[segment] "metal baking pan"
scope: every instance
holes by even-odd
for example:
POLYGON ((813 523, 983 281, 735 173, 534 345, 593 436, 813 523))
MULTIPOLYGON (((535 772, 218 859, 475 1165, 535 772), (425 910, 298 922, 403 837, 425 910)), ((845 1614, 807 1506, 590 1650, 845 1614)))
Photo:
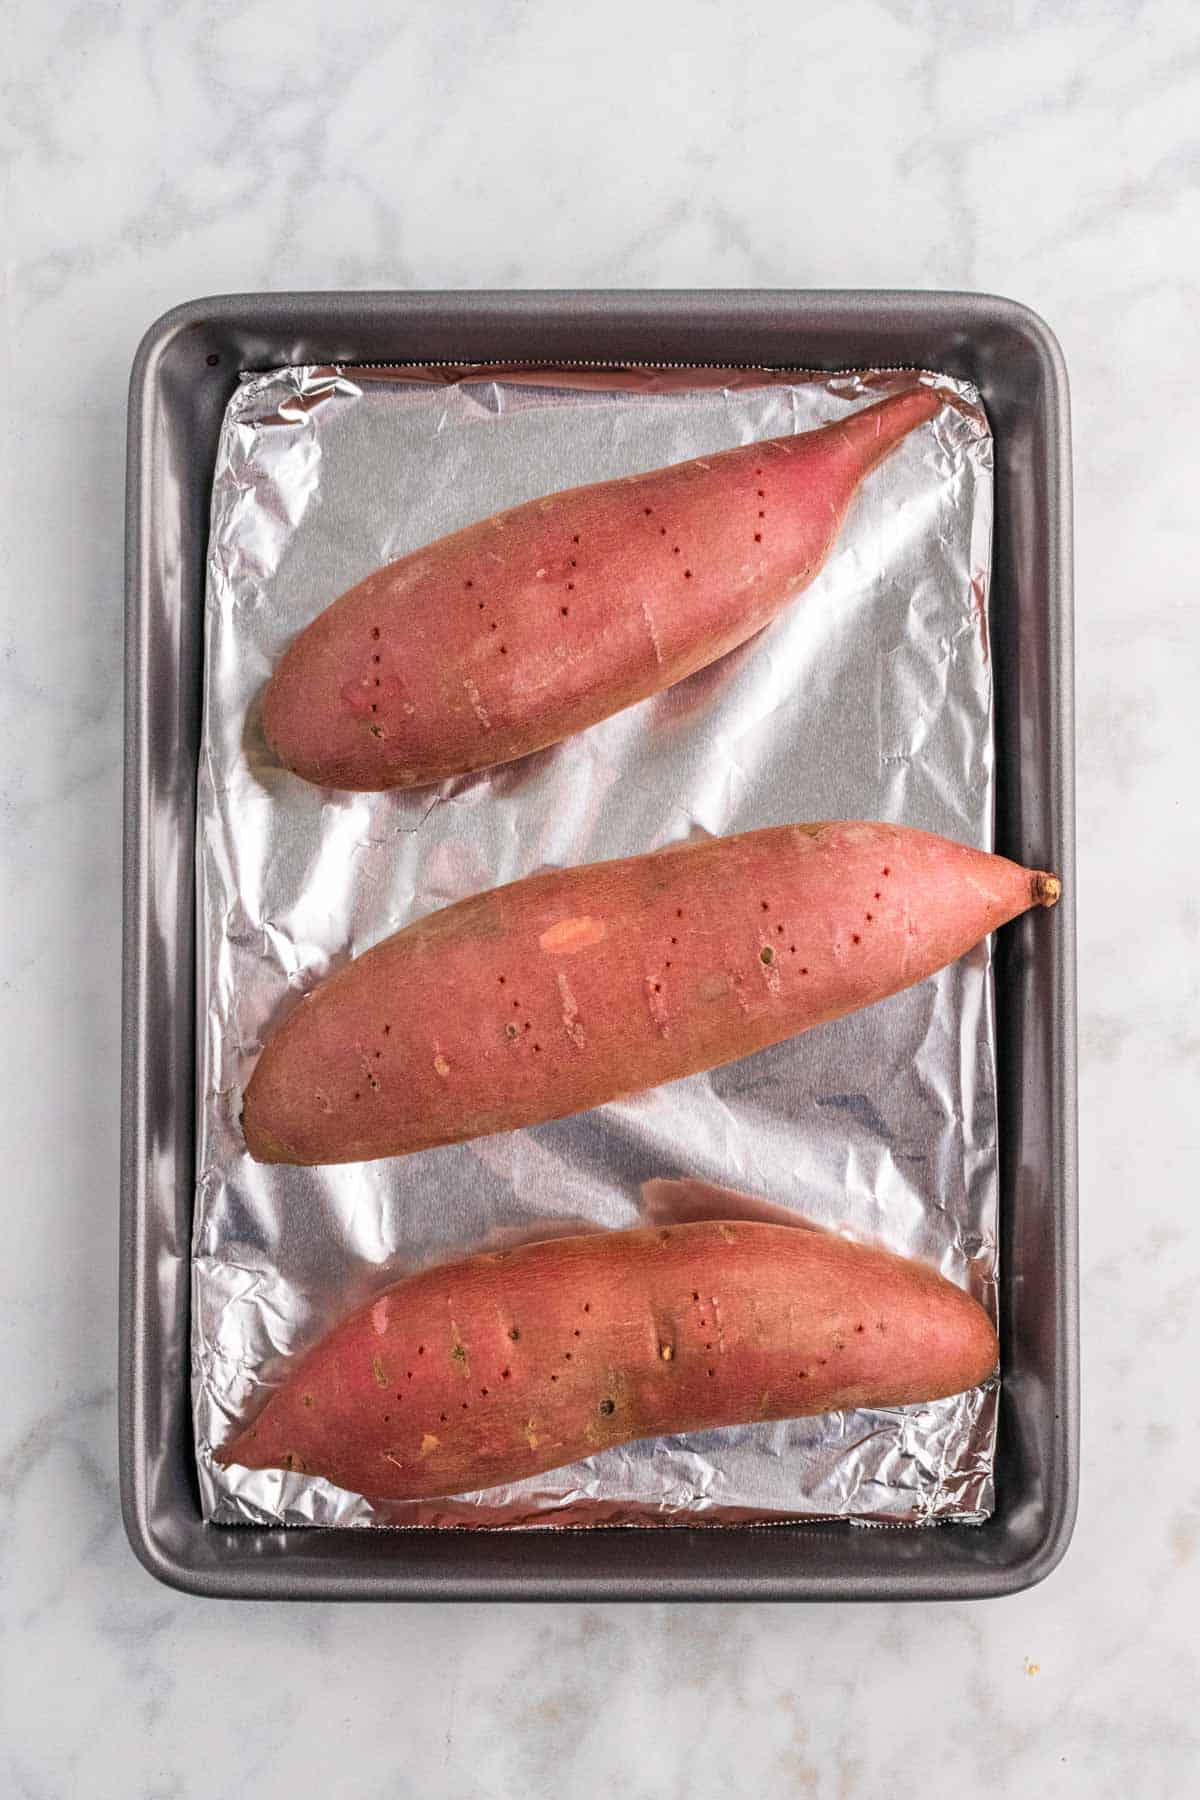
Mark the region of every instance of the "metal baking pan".
POLYGON ((1065 370, 1055 339, 1038 316, 1007 300, 963 293, 769 292, 309 294, 226 296, 183 304, 152 325, 136 354, 130 389, 127 491, 125 885, 119 1462, 125 1525, 133 1549, 153 1575, 182 1590, 222 1597, 344 1599, 961 1599, 1010 1593, 1046 1577, 1066 1550, 1075 1518, 1078 1464, 1071 518, 1069 409, 1065 370), (503 1532, 294 1530, 208 1527, 201 1521, 189 1410, 189 1261, 193 1193, 196 1035, 194 825, 201 700, 204 576, 210 486, 220 421, 240 372, 296 363, 566 360, 844 369, 910 366, 943 370, 978 385, 995 435, 995 516, 991 624, 995 685, 997 850, 1028 864, 1061 870, 1066 890, 1050 931, 1025 918, 999 936, 995 964, 999 1068, 1002 1374, 995 1512, 985 1525, 904 1530, 819 1522, 775 1527, 503 1532))

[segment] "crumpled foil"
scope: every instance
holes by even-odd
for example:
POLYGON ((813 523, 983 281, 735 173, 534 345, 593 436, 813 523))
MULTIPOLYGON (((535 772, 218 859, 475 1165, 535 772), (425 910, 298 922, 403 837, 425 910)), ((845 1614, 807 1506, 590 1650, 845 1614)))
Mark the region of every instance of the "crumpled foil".
POLYGON ((200 1047, 192 1341, 196 1446, 204 1514, 213 1521, 351 1526, 542 1526, 766 1523, 827 1516, 896 1524, 984 1518, 991 1509, 996 1385, 917 1407, 838 1414, 639 1442, 513 1485, 429 1503, 375 1503, 308 1476, 213 1466, 210 1451, 282 1381, 293 1360, 354 1306, 409 1270, 493 1244, 695 1213, 699 1183, 712 1182, 932 1263, 996 1312, 997 1140, 992 989, 987 945, 914 990, 733 1065, 560 1122, 402 1159, 315 1169, 254 1164, 238 1127, 242 1091, 261 1046, 301 991, 426 911, 543 868, 646 852, 687 837, 855 815, 905 822, 990 848, 993 770, 987 612, 992 507, 991 434, 974 389, 936 376, 949 403, 868 478, 821 577, 754 641, 665 693, 524 761, 417 792, 361 795, 315 789, 273 764, 257 722, 261 688, 288 641, 335 597, 379 566, 463 525, 534 496, 816 426, 913 381, 912 373, 812 375, 764 371, 577 367, 550 370, 294 368, 245 378, 227 408, 215 470, 208 572, 203 742, 198 797, 200 1047))

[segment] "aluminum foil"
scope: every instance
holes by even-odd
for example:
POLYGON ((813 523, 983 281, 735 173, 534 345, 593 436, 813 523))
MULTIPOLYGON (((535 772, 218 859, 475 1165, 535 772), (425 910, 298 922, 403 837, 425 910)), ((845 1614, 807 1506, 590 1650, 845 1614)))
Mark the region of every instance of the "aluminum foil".
POLYGON ((819 425, 913 380, 912 374, 812 376, 752 370, 424 370, 303 367, 245 378, 227 409, 215 471, 208 570, 204 729, 198 800, 200 1048, 192 1342, 196 1446, 204 1513, 213 1521, 353 1526, 727 1524, 832 1516, 897 1524, 986 1517, 992 1504, 995 1386, 919 1407, 831 1415, 637 1443, 511 1486, 437 1502, 377 1504, 308 1476, 213 1466, 211 1452, 333 1322, 404 1272, 490 1244, 766 1204, 928 1260, 996 1311, 997 1189, 993 1007, 987 946, 912 991, 734 1065, 541 1128, 372 1164, 310 1169, 253 1164, 238 1129, 242 1090, 263 1042, 300 994, 348 959, 429 910, 541 868, 646 852, 683 838, 842 815, 905 821, 986 848, 992 833, 991 676, 986 625, 992 506, 991 435, 973 388, 936 376, 949 404, 868 478, 822 576, 769 629, 712 668, 566 743, 515 764, 409 794, 355 795, 312 788, 273 764, 257 723, 260 691, 284 647, 328 602, 382 564, 489 513, 545 493, 819 425), (738 1190, 714 1200, 704 1182, 738 1190))

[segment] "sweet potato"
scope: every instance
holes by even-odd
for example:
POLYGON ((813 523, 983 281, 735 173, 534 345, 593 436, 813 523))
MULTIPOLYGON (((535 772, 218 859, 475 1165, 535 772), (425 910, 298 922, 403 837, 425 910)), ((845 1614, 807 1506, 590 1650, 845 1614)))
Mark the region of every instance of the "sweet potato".
POLYGON ((926 833, 887 824, 845 822, 780 827, 675 847, 655 854, 542 874, 466 899, 413 924, 328 978, 294 1009, 260 1057, 244 1096, 243 1127, 248 1148, 258 1160, 316 1164, 386 1157, 538 1123, 736 1059, 910 986, 962 955, 984 935, 1034 904, 1053 904, 1060 887, 1054 878, 926 833))
POLYGON ((563 1238, 430 1269, 388 1289, 320 1342, 247 1428, 216 1453, 220 1463, 312 1473, 367 1497, 405 1499, 456 1493, 519 1479, 633 1439, 852 1408, 924 1402, 974 1386, 994 1371, 998 1344, 988 1317, 974 1300, 928 1267, 830 1234, 767 1224, 719 1221, 563 1238))
POLYGON ((762 629, 821 569, 858 485, 909 431, 938 412, 942 400, 932 388, 920 384, 810 433, 758 443, 640 475, 552 494, 460 530, 376 572, 333 603, 291 644, 265 690, 261 723, 282 764, 313 783, 358 790, 414 786, 513 759, 564 739, 711 663, 762 629))

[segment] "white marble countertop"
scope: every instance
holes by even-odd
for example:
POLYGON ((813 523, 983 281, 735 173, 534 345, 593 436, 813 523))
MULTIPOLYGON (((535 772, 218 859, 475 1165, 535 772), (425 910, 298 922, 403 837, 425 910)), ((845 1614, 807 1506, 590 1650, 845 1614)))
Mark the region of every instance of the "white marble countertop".
POLYGON ((918 1782, 924 1795, 1184 1796, 1200 1784, 1194 1616, 1200 1567, 1196 1367, 1199 849, 1186 775, 1200 750, 1200 635, 1194 590, 1200 406, 1192 367, 1200 273, 1200 65, 1189 7, 1175 3, 960 8, 935 0, 733 6, 713 0, 614 1, 599 11, 536 0, 454 6, 138 0, 64 8, 14 0, 5 34, 2 227, 6 263, 0 529, 5 1213, 9 1251, 0 1274, 0 1612, 0 1792, 37 1799, 187 1800, 294 1790, 348 1796, 592 1796, 611 1787, 634 1800, 753 1793, 859 1800, 918 1782), (804 1609, 239 1606, 186 1599, 156 1585, 130 1555, 117 1517, 115 1419, 123 415, 129 363, 143 327, 173 302, 212 291, 301 286, 909 286, 998 290, 1038 308, 1061 337, 1073 386, 1077 481, 1084 1433, 1081 1516, 1073 1548, 1046 1584, 1016 1599, 970 1605, 804 1609))

